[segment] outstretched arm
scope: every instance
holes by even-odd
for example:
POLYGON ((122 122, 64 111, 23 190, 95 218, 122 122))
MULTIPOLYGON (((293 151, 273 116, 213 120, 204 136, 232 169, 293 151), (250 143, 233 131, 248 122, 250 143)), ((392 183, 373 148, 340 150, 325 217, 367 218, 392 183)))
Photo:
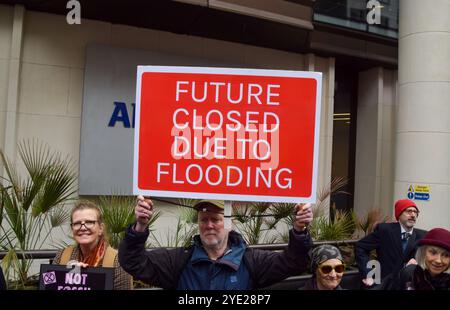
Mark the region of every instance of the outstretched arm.
POLYGON ((123 269, 135 278, 155 286, 170 289, 176 288, 180 266, 182 265, 184 249, 182 248, 171 249, 161 248, 150 251, 145 250, 145 243, 149 235, 148 225, 153 213, 153 204, 151 200, 142 196, 138 196, 135 208, 136 223, 131 225, 126 229, 125 236, 119 247, 119 263, 123 269))
POLYGON ((258 250, 251 251, 251 261, 249 262, 254 268, 252 276, 254 281, 254 288, 263 288, 283 280, 287 277, 297 275, 307 270, 309 258, 308 253, 312 245, 312 240, 306 226, 313 220, 313 216, 310 204, 304 205, 299 203, 295 208, 295 218, 293 228, 289 233, 289 243, 286 249, 282 252, 277 252, 258 250))

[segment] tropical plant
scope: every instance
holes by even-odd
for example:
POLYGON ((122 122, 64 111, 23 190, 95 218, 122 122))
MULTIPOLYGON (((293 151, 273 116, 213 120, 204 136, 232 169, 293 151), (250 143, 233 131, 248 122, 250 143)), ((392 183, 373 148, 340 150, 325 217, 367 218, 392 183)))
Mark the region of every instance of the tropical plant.
POLYGON ((28 272, 33 260, 26 258, 18 260, 17 252, 33 249, 41 249, 54 228, 63 226, 67 219, 67 213, 63 210, 64 203, 68 202, 76 192, 75 187, 76 176, 74 163, 69 157, 63 157, 60 153, 51 151, 49 146, 35 140, 19 142, 18 149, 19 157, 24 165, 26 174, 24 178, 20 177, 17 168, 0 149, 0 159, 4 167, 5 177, 1 178, 0 187, 3 222, 1 228, 1 234, 3 239, 2 248, 8 252, 2 263, 5 268, 7 276, 18 279, 18 286, 24 287, 28 279, 28 272))
POLYGON ((310 233, 312 238, 317 241, 341 240, 345 240, 351 238, 355 230, 355 222, 352 213, 347 211, 343 211, 335 210, 334 215, 329 217, 323 216, 314 219, 309 228, 310 233))
POLYGON ((198 218, 197 211, 193 207, 199 200, 197 199, 181 198, 179 199, 178 200, 178 205, 186 207, 181 209, 181 220, 187 223, 191 224, 195 224, 198 222, 198 218))
MULTIPOLYGON (((3 217, 4 204, 3 201, 3 191, 0 191, 0 227, 2 227, 3 217)), ((0 236, 0 244, 2 244, 2 236, 0 236)), ((0 164, 0 169, 4 170, 3 169, 2 164, 1 166, 0 164)))
POLYGON ((233 212, 236 224, 244 239, 248 244, 255 244, 259 243, 263 233, 264 229, 264 220, 263 216, 266 212, 266 210, 270 207, 270 203, 257 202, 253 203, 245 204, 239 203, 233 204, 233 212))
MULTIPOLYGON (((12 232, 10 228, 7 228, 3 229, 3 224, 2 226, 3 218, 4 203, 3 200, 3 191, 0 190, 0 228, 2 228, 0 236, 0 249, 4 249, 6 247, 5 243, 11 236, 12 232)), ((0 168, 1 170, 1 166, 0 168)))
POLYGON ((255 202, 251 203, 233 203, 233 215, 237 227, 244 239, 248 244, 273 243, 277 241, 277 235, 272 232, 278 230, 278 224, 283 221, 286 223, 292 223, 292 211, 295 204, 285 204, 279 203, 275 204, 263 202, 255 202))
POLYGON ((366 216, 362 218, 357 219, 357 223, 359 230, 363 232, 363 236, 365 236, 371 233, 374 229, 377 224, 389 221, 390 217, 383 215, 383 213, 378 209, 373 208, 368 211, 366 216))
POLYGON ((289 229, 293 227, 294 219, 294 212, 296 204, 294 203, 275 203, 273 206, 273 212, 276 219, 280 219, 283 224, 284 222, 283 230, 279 231, 281 225, 275 226, 275 229, 279 232, 278 240, 284 243, 288 243, 289 239, 289 229))
POLYGON ((339 177, 333 179, 330 183, 318 192, 317 202, 313 207, 314 218, 309 228, 311 235, 314 240, 340 240, 349 239, 353 234, 356 228, 356 218, 353 212, 336 210, 334 205, 330 206, 330 198, 332 194, 349 194, 341 190, 347 183, 346 179, 339 177))
POLYGON ((189 225, 185 222, 179 217, 177 221, 177 224, 174 230, 170 228, 167 229, 167 233, 165 235, 165 240, 159 233, 159 239, 154 232, 150 232, 151 239, 149 247, 186 247, 190 245, 192 241, 192 239, 198 231, 196 225, 189 225))
MULTIPOLYGON (((134 197, 126 196, 121 196, 116 193, 109 196, 100 196, 98 204, 102 212, 104 221, 106 228, 106 234, 108 242, 112 247, 117 249, 121 241, 123 240, 127 226, 133 223, 135 220, 134 206, 136 201, 134 197)), ((155 212, 149 222, 149 228, 153 225, 160 215, 160 212, 155 212)))
POLYGON ((330 209, 330 199, 332 195, 343 194, 349 195, 350 193, 340 190, 347 185, 347 180, 342 177, 337 177, 332 179, 330 183, 318 190, 317 197, 317 201, 312 210, 313 210, 314 218, 318 218, 324 216, 328 216, 330 209))
POLYGON ((193 237, 198 233, 198 226, 196 225, 198 221, 197 216, 197 211, 193 207, 199 200, 196 199, 180 198, 177 203, 179 206, 177 214, 179 214, 175 228, 175 229, 168 227, 167 232, 164 237, 162 235, 160 231, 158 235, 151 231, 150 234, 151 239, 147 247, 176 247, 180 246, 185 247, 189 246, 192 242, 193 237))

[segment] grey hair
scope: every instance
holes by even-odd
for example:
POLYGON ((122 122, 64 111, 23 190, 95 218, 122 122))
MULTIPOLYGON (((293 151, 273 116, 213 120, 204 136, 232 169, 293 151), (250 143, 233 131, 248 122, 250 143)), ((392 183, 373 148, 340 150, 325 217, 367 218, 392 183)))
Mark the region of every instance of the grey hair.
MULTIPOLYGON (((440 247, 431 245, 421 245, 417 250, 415 257, 415 259, 420 267, 424 270, 427 270, 426 263, 425 265, 426 258, 425 260, 427 249, 428 249, 432 247, 436 249, 437 249, 438 252, 442 254, 443 253, 448 252, 448 251, 440 247)), ((450 264, 449 267, 443 272, 449 274, 450 274, 450 264)))

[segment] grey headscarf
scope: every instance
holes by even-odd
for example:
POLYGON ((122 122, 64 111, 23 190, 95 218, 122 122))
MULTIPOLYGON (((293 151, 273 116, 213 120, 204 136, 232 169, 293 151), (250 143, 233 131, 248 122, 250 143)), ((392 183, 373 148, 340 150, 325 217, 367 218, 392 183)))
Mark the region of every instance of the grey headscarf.
POLYGON ((312 250, 310 255, 311 259, 311 270, 314 276, 318 266, 322 263, 330 259, 338 259, 343 262, 343 258, 341 253, 337 247, 330 245, 327 244, 319 246, 316 247, 312 250))

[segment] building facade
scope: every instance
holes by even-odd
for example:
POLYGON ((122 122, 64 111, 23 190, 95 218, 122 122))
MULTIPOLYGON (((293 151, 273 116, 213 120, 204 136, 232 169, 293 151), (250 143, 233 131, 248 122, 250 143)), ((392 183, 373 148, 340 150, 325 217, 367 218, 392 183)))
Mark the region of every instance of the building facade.
POLYGON ((331 198, 338 209, 354 209, 361 217, 373 208, 378 208, 387 215, 392 215, 394 200, 410 197, 415 199, 421 210, 419 226, 428 229, 436 226, 450 228, 450 165, 448 161, 450 150, 450 22, 443 12, 450 12, 450 0, 422 1, 416 0, 378 1, 379 6, 367 8, 368 1, 256 0, 232 0, 126 1, 110 1, 109 7, 99 7, 100 1, 80 1, 81 24, 69 24, 71 10, 64 1, 47 1, 45 6, 36 1, 0 1, 0 147, 13 159, 17 158, 17 144, 20 140, 37 138, 80 162, 79 188, 81 196, 102 195, 114 190, 129 193, 128 183, 132 175, 132 161, 127 159, 132 149, 133 118, 135 82, 132 70, 137 64, 204 66, 318 71, 323 73, 322 105, 319 156, 319 188, 327 186, 334 177, 343 177, 349 180, 346 190, 351 195, 338 195, 331 198), (115 111, 121 115, 119 121, 111 122, 115 111), (371 25, 369 17, 376 21, 378 11, 381 15, 379 22, 371 25))

